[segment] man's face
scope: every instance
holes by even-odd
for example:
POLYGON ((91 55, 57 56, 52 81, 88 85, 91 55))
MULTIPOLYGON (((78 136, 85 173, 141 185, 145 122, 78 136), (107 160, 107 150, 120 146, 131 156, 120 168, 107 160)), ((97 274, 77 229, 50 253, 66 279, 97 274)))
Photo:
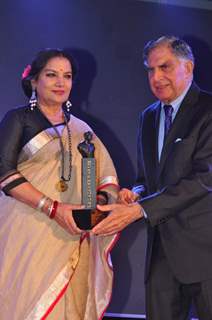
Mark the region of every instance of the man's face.
POLYGON ((153 93, 159 100, 166 104, 170 103, 180 96, 192 79, 193 71, 193 65, 192 61, 183 59, 176 56, 172 53, 171 49, 166 45, 161 45, 161 46, 154 48, 150 53, 147 61, 148 75, 150 86, 153 93))

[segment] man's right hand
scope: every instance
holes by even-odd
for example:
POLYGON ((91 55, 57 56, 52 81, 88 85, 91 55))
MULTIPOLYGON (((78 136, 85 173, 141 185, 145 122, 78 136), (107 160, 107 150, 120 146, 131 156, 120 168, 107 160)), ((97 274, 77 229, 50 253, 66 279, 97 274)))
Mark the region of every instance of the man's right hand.
POLYGON ((138 194, 133 192, 130 190, 126 188, 122 188, 124 189, 121 189, 118 195, 117 202, 123 204, 129 204, 134 202, 138 200, 139 196, 138 194))

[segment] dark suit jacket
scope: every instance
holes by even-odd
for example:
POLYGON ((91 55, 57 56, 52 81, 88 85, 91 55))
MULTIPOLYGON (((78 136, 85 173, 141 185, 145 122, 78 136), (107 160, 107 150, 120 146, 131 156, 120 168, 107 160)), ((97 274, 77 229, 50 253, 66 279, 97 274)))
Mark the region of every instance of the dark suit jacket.
POLYGON ((202 91, 193 83, 182 103, 167 137, 162 151, 160 163, 158 163, 158 133, 160 109, 160 103, 157 102, 149 107, 141 114, 138 141, 138 184, 143 184, 145 188, 144 197, 140 202, 148 216, 148 237, 146 275, 148 275, 149 268, 151 261, 151 252, 156 228, 158 229, 166 257, 174 274, 181 282, 186 283, 198 282, 212 277, 212 95, 202 91))

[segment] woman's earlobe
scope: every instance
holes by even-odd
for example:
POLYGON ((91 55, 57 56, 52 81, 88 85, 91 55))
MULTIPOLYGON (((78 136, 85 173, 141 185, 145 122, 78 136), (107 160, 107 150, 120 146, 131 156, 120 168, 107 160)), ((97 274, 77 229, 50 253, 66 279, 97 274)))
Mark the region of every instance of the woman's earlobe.
POLYGON ((36 82, 33 78, 31 81, 32 90, 35 91, 36 91, 36 82))

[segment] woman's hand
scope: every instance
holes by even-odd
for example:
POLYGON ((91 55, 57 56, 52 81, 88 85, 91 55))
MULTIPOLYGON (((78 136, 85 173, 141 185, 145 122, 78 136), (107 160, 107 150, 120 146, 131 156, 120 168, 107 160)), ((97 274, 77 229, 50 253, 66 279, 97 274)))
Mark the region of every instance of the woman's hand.
POLYGON ((139 197, 140 196, 136 193, 135 193, 128 189, 124 188, 122 189, 121 189, 118 195, 117 202, 123 204, 127 204, 125 205, 135 202, 139 197))
POLYGON ((60 226, 68 232, 73 235, 80 234, 84 231, 80 229, 79 229, 76 224, 73 218, 72 214, 72 210, 76 209, 79 210, 84 208, 84 206, 82 205, 75 205, 63 203, 59 203, 57 209, 54 219, 60 226))
MULTIPOLYGON (((73 235, 82 233, 84 231, 77 227, 72 215, 72 210, 76 209, 81 210, 79 209, 84 209, 84 205, 76 205, 64 203, 58 203, 54 220, 64 229, 68 232, 73 235)), ((14 188, 10 191, 10 195, 16 199, 28 205, 33 208, 38 209, 38 205, 44 196, 44 194, 39 191, 33 186, 28 182, 24 182, 26 183, 21 184, 14 188)), ((51 208, 52 202, 53 200, 48 198, 42 206, 42 210, 41 210, 44 214, 49 215, 49 208, 51 208)))

